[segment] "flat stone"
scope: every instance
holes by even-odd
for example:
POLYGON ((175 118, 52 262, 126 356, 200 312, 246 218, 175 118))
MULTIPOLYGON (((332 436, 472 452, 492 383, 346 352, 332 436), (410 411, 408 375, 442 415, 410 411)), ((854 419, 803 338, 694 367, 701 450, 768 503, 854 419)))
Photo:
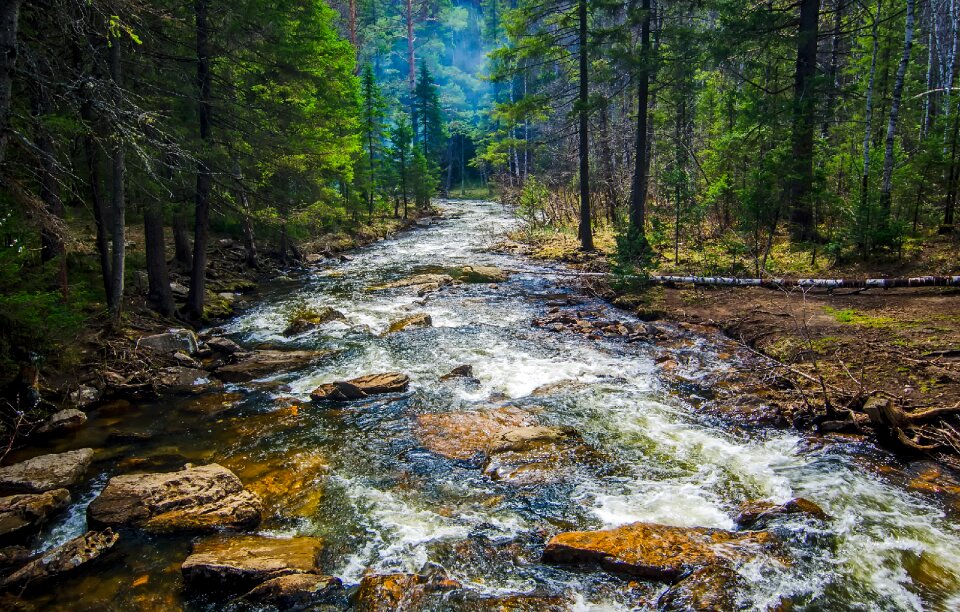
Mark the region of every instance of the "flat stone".
POLYGON ((666 591, 659 599, 657 605, 658 612, 685 612, 689 611, 716 612, 724 612, 736 609, 736 593, 743 585, 743 581, 735 571, 720 565, 711 565, 696 570, 666 591))
POLYGON ((310 537, 296 537, 288 539, 273 538, 255 535, 217 535, 201 541, 194 546, 192 554, 182 563, 181 570, 185 581, 192 589, 244 591, 265 582, 285 575, 318 573, 318 558, 323 548, 322 540, 310 537))
POLYGON ((0 576, 6 575, 11 569, 22 567, 32 560, 34 556, 29 549, 23 546, 15 545, 17 546, 7 546, 0 549, 0 576))
POLYGON ((425 313, 418 313, 398 320, 391 323, 386 334, 391 334, 410 329, 428 328, 432 326, 432 319, 430 315, 425 313))
POLYGON ((231 339, 223 337, 212 337, 206 341, 207 346, 214 351, 226 355, 232 355, 243 351, 242 347, 231 339))
POLYGON ((302 368, 334 355, 332 351, 298 351, 260 350, 241 355, 237 354, 238 362, 220 367, 215 371, 215 375, 225 382, 234 383, 247 382, 257 378, 302 368))
POLYGON ((325 457, 314 452, 305 452, 292 455, 286 454, 263 461, 257 461, 245 456, 239 456, 227 464, 235 468, 237 475, 245 483, 246 488, 259 496, 267 513, 279 516, 315 516, 319 510, 324 490, 323 483, 330 471, 328 463, 325 457))
POLYGON ((465 266, 459 272, 460 275, 459 280, 468 283, 498 283, 506 281, 508 277, 507 273, 499 268, 492 266, 465 266))
POLYGON ((323 575, 304 573, 286 575, 271 579, 259 585, 244 595, 243 599, 255 604, 274 606, 282 610, 294 610, 307 609, 317 604, 325 603, 335 598, 339 598, 345 593, 340 578, 323 575))
POLYGON ((62 453, 43 455, 9 466, 0 468, 0 490, 31 492, 42 492, 69 487, 76 484, 82 479, 94 456, 94 452, 90 447, 62 453))
POLYGON ((258 496, 244 489, 242 483, 233 472, 217 464, 194 467, 188 466, 176 472, 124 475, 112 477, 103 491, 88 507, 88 518, 92 524, 103 525, 138 527, 150 532, 165 533, 249 528, 261 522, 262 504, 258 496))
POLYGON ((740 508, 735 521, 741 529, 759 528, 764 526, 771 520, 779 516, 799 514, 805 514, 817 520, 826 521, 830 518, 820 506, 811 501, 804 498, 795 498, 781 505, 761 501, 744 503, 740 508))
POLYGON ((3 580, 0 587, 7 588, 15 588, 34 587, 62 574, 75 571, 95 560, 111 549, 120 537, 108 529, 101 532, 90 531, 69 541, 62 545, 44 553, 3 580))
POLYGON ((502 443, 503 435, 512 430, 536 424, 536 419, 530 414, 513 406, 474 412, 457 412, 424 414, 417 417, 418 430, 417 435, 420 441, 428 450, 450 459, 467 460, 479 454, 485 454, 502 443))
POLYGON ((194 367, 173 366, 162 369, 158 374, 157 385, 162 391, 168 393, 174 393, 195 394, 208 392, 223 387, 220 381, 212 380, 208 372, 194 367))
POLYGON ((75 409, 64 409, 53 414, 37 429, 37 433, 44 435, 51 435, 70 432, 80 428, 87 422, 87 415, 82 411, 75 409))
POLYGON ((364 376, 346 381, 339 381, 321 385, 311 392, 311 399, 315 401, 330 400, 349 400, 358 399, 372 395, 377 395, 404 392, 409 388, 409 377, 401 373, 383 373, 364 376))
POLYGON ((443 601, 458 612, 568 612, 574 609, 572 602, 563 596, 536 593, 495 596, 483 595, 465 590, 452 593, 443 601))
POLYGON ((70 493, 65 489, 57 489, 42 493, 35 493, 19 494, 0 498, 0 541, 7 541, 37 531, 45 520, 64 508, 70 503, 70 493))
POLYGON ((628 574, 643 578, 671 581, 702 567, 727 563, 729 559, 748 559, 760 554, 777 541, 772 534, 765 532, 736 532, 700 527, 686 528, 639 522, 608 530, 561 533, 550 539, 543 554, 543 560, 550 563, 569 564, 596 563, 608 571, 628 574))
POLYGON ((420 274, 382 285, 371 287, 370 290, 374 291, 398 288, 432 286, 439 287, 451 284, 455 281, 452 276, 445 274, 420 274))
POLYGON ((180 351, 192 355, 197 352, 198 348, 197 338, 193 331, 185 329, 176 329, 165 333, 157 334, 140 338, 137 344, 138 348, 160 354, 170 354, 180 351))
POLYGON ((355 602, 355 609, 361 612, 392 612, 402 610, 420 610, 431 595, 460 588, 461 584, 442 573, 429 575, 398 573, 394 574, 368 574, 362 578, 355 602))

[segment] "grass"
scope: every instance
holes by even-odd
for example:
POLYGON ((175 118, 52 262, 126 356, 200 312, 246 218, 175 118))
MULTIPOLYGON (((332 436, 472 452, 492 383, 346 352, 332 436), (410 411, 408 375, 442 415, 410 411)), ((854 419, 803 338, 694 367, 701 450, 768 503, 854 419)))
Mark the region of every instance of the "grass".
POLYGON ((887 329, 892 327, 899 322, 891 317, 867 315, 854 309, 850 308, 840 310, 825 306, 824 310, 830 315, 839 323, 874 329, 887 329))

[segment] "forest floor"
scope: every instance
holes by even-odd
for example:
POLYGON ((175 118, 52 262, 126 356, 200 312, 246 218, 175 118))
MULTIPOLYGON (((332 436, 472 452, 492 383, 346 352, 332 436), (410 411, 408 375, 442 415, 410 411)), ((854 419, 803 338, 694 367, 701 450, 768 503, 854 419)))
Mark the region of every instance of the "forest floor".
MULTIPOLYGON (((907 411, 960 408, 960 288, 921 288, 853 290, 777 290, 749 287, 655 286, 642 290, 614 289, 608 281, 586 276, 581 281, 610 302, 645 319, 657 319, 710 326, 770 361, 771 369, 759 369, 738 381, 780 411, 786 421, 805 428, 817 424, 821 431, 872 432, 862 410, 869 397, 880 397, 907 411)), ((578 242, 565 232, 546 234, 516 234, 503 246, 535 257, 565 262, 585 271, 609 271, 613 241, 599 235, 597 254, 585 254, 577 250, 578 242)), ((958 274, 957 241, 945 237, 909 259, 886 264, 872 263, 869 269, 852 265, 828 271, 823 277, 860 276, 895 276, 905 274, 958 274)), ((938 430, 923 428, 922 441, 929 446, 932 436, 938 443, 930 453, 957 465, 957 418, 950 414, 949 420, 937 421, 938 430), (942 436, 944 422, 955 430, 942 436)), ((703 269, 681 269, 666 262, 656 272, 704 274, 703 269)), ((785 275, 820 276, 821 269, 786 271, 785 275)), ((902 442, 891 438, 890 445, 900 451, 907 450, 902 442)))

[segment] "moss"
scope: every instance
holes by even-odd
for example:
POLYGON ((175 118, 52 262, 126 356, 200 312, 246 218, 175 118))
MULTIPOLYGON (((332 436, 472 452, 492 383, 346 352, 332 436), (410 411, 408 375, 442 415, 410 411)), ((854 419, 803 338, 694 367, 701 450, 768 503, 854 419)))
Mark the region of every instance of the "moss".
POLYGON ((846 309, 838 310, 825 305, 824 310, 835 319, 838 323, 854 325, 861 327, 879 329, 885 329, 892 328, 896 326, 905 327, 910 324, 895 319, 891 317, 868 315, 854 309, 846 309))

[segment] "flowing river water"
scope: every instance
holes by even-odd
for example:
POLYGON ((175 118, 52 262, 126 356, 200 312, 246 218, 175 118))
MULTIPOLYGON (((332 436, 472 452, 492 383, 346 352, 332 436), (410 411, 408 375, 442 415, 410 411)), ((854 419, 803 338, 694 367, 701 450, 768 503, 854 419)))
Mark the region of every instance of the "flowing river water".
MULTIPOLYGON (((960 608, 956 571, 960 566, 960 532, 953 509, 887 475, 895 460, 863 440, 815 442, 792 430, 737 427, 698 412, 695 394, 662 378, 655 340, 634 342, 550 331, 530 325, 557 303, 608 311, 609 307, 563 282, 550 265, 490 250, 516 223, 508 210, 496 203, 446 201, 443 220, 357 251, 351 260, 316 269, 293 283, 277 283, 247 311, 225 325, 222 332, 246 346, 338 350, 337 357, 312 367, 226 388, 227 394, 98 408, 85 428, 49 449, 98 448, 92 479, 76 494, 70 511, 39 535, 34 547, 43 550, 85 531, 85 508, 113 474, 178 469, 184 462, 224 464, 248 483, 281 468, 286 476, 276 486, 292 488, 272 505, 258 532, 279 536, 310 535, 325 539, 323 570, 355 585, 366 571, 417 571, 436 563, 474 592, 492 595, 537 592, 564 595, 577 610, 652 609, 666 584, 621 579, 597 569, 551 567, 538 559, 547 538, 560 530, 606 528, 638 521, 732 529, 738 505, 752 499, 781 503, 799 496, 815 501, 831 516, 825 524, 794 515, 780 518, 770 528, 783 540, 786 560, 757 559, 737 568, 748 586, 740 601, 745 609, 766 610, 788 599, 796 610, 954 610, 960 608), (565 468, 560 478, 531 487, 490 479, 474 461, 447 459, 425 448, 418 437, 418 414, 468 411, 511 405, 537 413, 541 423, 574 428, 605 460, 565 468), (309 392, 321 383, 392 370, 411 376, 410 392, 330 406, 310 404, 309 392), (457 284, 420 297, 408 289, 369 291, 370 286, 462 265, 488 265, 523 271, 498 284, 457 284), (304 306, 336 308, 347 317, 290 339, 282 334, 292 310, 304 306), (433 327, 383 335, 391 320, 420 311, 432 315, 433 327), (479 383, 441 382, 439 377, 460 364, 471 364, 479 383)), ((46 590, 23 596, 23 606, 62 609, 223 609, 223 599, 184 590, 178 566, 190 551, 190 537, 151 537, 124 532, 117 549, 92 572, 62 579, 46 590)), ((680 348, 689 380, 732 364, 712 337, 694 335, 680 348)), ((631 322, 628 314, 613 312, 610 317, 631 322)))

